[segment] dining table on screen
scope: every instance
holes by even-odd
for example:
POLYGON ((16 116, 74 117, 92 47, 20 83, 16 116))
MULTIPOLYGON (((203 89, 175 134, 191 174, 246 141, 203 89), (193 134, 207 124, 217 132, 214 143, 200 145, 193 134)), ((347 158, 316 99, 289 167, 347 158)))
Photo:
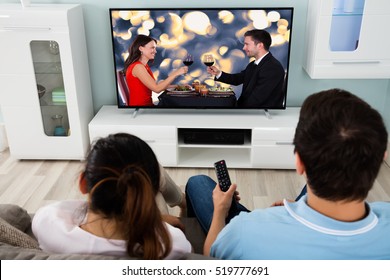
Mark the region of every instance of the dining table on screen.
POLYGON ((193 93, 183 94, 173 94, 170 92, 165 91, 158 97, 159 99, 158 107, 175 108, 208 108, 235 108, 237 99, 235 95, 233 94, 228 95, 224 94, 208 94, 204 96, 197 94, 193 93))

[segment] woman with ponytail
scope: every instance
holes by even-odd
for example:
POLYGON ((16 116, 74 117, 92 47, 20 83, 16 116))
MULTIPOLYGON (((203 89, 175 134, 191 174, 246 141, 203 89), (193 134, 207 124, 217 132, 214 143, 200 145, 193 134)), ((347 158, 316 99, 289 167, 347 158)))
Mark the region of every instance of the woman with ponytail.
MULTIPOLYGON (((94 144, 87 158, 85 169, 80 175, 80 191, 89 196, 87 201, 80 200, 62 201, 46 206, 38 210, 34 217, 32 226, 34 234, 43 250, 52 253, 98 254, 116 256, 127 256, 145 259, 171 259, 180 258, 185 254, 191 252, 191 246, 181 229, 177 228, 177 219, 165 216, 159 208, 158 198, 162 183, 172 182, 170 178, 161 179, 161 168, 155 155, 147 143, 137 137, 127 134, 121 133, 102 138, 94 144), (164 221, 174 221, 174 226, 164 221)), ((172 191, 172 187, 162 186, 166 196, 183 206, 181 191, 172 191)))

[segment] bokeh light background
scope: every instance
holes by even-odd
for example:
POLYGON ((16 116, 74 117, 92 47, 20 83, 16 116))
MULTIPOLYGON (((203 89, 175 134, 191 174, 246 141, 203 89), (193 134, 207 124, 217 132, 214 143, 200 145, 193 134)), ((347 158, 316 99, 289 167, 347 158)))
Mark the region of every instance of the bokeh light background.
MULTIPOLYGON (((243 50, 244 32, 253 29, 265 29, 272 35, 271 53, 281 62, 287 74, 288 70, 290 43, 293 9, 291 8, 249 9, 232 9, 145 9, 141 10, 129 9, 110 9, 115 66, 115 70, 122 70, 128 54, 128 49, 135 37, 139 34, 149 35, 157 40, 157 54, 151 68, 157 80, 164 79, 174 69, 183 66, 183 59, 188 52, 194 56, 194 63, 189 69, 189 75, 179 76, 174 83, 183 84, 190 83, 196 79, 211 86, 215 83, 206 71, 206 67, 202 62, 202 56, 207 53, 213 54, 215 61, 215 65, 225 72, 234 73, 242 71, 250 61, 243 50)), ((242 90, 235 88, 236 93, 242 90)))

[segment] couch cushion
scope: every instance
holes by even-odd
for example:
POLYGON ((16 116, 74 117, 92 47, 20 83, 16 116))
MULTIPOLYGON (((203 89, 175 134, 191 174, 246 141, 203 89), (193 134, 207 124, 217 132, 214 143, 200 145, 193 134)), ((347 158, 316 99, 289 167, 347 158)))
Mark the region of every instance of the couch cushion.
POLYGON ((0 204, 0 241, 14 246, 26 248, 39 249, 39 245, 37 241, 25 233, 30 228, 31 224, 31 219, 26 210, 16 205, 6 204, 0 204))
POLYGON ((14 227, 6 221, 4 219, 0 218, 0 241, 14 246, 26 248, 39 249, 39 245, 37 241, 25 233, 14 227))
POLYGON ((127 258, 122 258, 111 256, 98 255, 86 254, 56 254, 48 253, 38 249, 33 249, 17 247, 1 242, 0 243, 0 259, 3 260, 85 260, 110 260, 125 259, 127 258))
POLYGON ((6 221, 11 225, 23 232, 25 232, 30 228, 31 224, 31 218, 27 211, 21 207, 17 205, 9 204, 0 204, 0 218, 4 219, 6 221))
MULTIPOLYGON (((53 254, 45 252, 40 250, 16 247, 2 242, 0 242, 0 259, 3 260, 119 260, 136 260, 135 258, 125 257, 120 257, 100 255, 86 254, 53 254)), ((199 254, 189 253, 182 257, 181 260, 192 260, 213 259, 213 258, 205 256, 199 254)))

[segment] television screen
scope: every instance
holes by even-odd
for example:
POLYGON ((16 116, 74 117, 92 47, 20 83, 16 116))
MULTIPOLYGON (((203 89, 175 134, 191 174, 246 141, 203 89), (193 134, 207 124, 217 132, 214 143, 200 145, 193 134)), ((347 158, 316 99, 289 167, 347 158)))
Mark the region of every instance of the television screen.
POLYGON ((110 12, 117 99, 119 108, 196 108, 285 109, 286 103, 290 48, 293 14, 293 8, 183 8, 177 9, 157 8, 111 8, 110 12), (129 48, 138 35, 146 35, 155 39, 156 51, 154 58, 148 62, 152 77, 158 82, 167 78, 170 73, 176 69, 188 64, 188 73, 176 77, 169 87, 160 92, 154 92, 147 88, 139 90, 140 86, 129 67, 125 66, 125 62, 129 55, 129 48), (244 36, 249 30, 264 30, 261 38, 272 38, 268 49, 266 39, 260 44, 265 52, 261 53, 254 35, 249 36, 253 43, 248 45, 248 35, 244 36), (216 77, 207 72, 207 64, 220 70, 216 77), (253 63, 256 57, 261 60, 257 65, 253 63), (207 57, 212 60, 206 62, 207 57))

